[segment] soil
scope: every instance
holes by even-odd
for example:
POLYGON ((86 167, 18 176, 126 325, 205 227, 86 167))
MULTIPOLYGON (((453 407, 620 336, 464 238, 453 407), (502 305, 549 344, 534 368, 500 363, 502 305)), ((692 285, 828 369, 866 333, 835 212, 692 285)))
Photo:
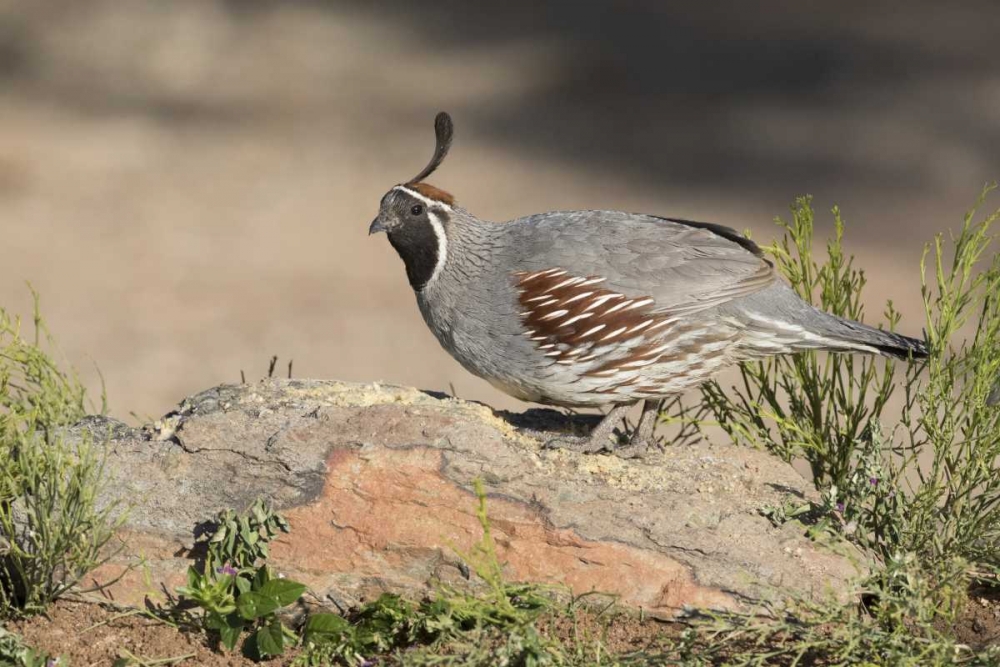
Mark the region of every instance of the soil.
MULTIPOLYGON (((185 667, 242 667, 250 665, 288 666, 297 654, 294 650, 282 657, 263 662, 254 662, 237 652, 229 653, 219 650, 205 634, 196 628, 179 628, 143 615, 109 609, 97 604, 64 600, 53 605, 45 615, 8 624, 10 629, 22 635, 29 645, 66 658, 73 667, 108 667, 118 658, 132 655, 155 664, 185 667)), ((610 654, 627 654, 646 650, 654 652, 668 639, 676 636, 684 626, 622 614, 609 617, 585 610, 579 610, 573 619, 563 616, 540 622, 539 629, 550 638, 563 640, 600 638, 610 654)), ((1000 641, 1000 589, 979 589, 971 591, 968 603, 961 611, 952 627, 940 630, 953 632, 957 641, 978 649, 1000 641)))
MULTIPOLYGON (((237 652, 229 653, 217 649, 204 633, 195 628, 176 628, 162 621, 135 613, 128 615, 96 604, 62 600, 53 605, 45 615, 11 623, 8 628, 22 635, 29 645, 66 658, 72 667, 105 667, 129 653, 151 663, 184 667, 241 667, 250 665, 288 666, 297 653, 292 650, 283 657, 263 662, 254 662, 237 652), (176 662, 168 662, 166 658, 177 658, 176 662)), ((617 615, 611 618, 580 609, 573 621, 563 617, 541 625, 540 629, 552 639, 601 638, 610 653, 625 653, 654 648, 658 642, 676 634, 681 626, 624 615, 617 615)))
POLYGON ((950 630, 958 641, 977 649, 1000 642, 1000 588, 982 588, 970 591, 968 602, 958 615, 955 622, 950 630))
POLYGON ((144 661, 162 665, 213 667, 234 667, 253 664, 278 666, 289 664, 296 653, 292 652, 282 658, 256 663, 236 652, 228 653, 215 649, 214 643, 202 632, 196 629, 179 629, 159 620, 135 613, 115 611, 96 604, 63 600, 53 605, 46 614, 10 624, 10 629, 22 635, 28 645, 65 658, 72 667, 104 667, 112 665, 116 659, 132 655, 144 661), (167 661, 168 658, 177 658, 176 662, 167 661))

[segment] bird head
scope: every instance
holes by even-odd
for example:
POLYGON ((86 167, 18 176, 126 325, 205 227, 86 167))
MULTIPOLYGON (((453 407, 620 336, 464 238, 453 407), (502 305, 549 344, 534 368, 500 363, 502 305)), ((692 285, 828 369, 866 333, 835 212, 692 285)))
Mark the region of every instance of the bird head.
POLYGON ((394 186, 382 198, 378 214, 369 227, 369 234, 385 232, 390 242, 404 262, 410 283, 415 290, 420 291, 434 280, 443 266, 447 251, 447 225, 453 212, 454 196, 422 181, 437 169, 449 151, 453 133, 453 125, 449 114, 442 112, 435 117, 436 146, 431 160, 419 174, 405 183, 394 186))

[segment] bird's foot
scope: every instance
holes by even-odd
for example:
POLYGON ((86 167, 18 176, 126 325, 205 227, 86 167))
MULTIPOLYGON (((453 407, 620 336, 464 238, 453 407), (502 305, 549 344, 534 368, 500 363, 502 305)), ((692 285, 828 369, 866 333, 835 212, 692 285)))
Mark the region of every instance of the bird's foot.
POLYGON ((578 437, 569 436, 561 436, 549 440, 544 443, 543 448, 548 449, 560 449, 585 454, 612 454, 623 459, 639 459, 643 458, 656 449, 646 440, 636 439, 624 444, 618 444, 610 438, 578 437))

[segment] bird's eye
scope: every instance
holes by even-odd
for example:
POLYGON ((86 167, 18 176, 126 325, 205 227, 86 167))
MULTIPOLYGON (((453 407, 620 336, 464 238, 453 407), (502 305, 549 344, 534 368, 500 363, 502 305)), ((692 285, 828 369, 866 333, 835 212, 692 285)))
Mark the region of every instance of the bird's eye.
POLYGON ((420 216, 423 212, 423 206, 418 204, 412 207, 410 211, 413 216, 420 216))

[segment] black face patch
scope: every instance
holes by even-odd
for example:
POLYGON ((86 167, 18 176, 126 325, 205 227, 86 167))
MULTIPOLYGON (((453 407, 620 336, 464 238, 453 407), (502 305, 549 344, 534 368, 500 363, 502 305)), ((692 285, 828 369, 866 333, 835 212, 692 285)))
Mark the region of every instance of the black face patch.
MULTIPOLYGON (((388 239, 403 261, 410 285, 416 291, 422 290, 430 280, 440 260, 440 242, 429 217, 432 213, 424 202, 401 193, 392 206, 396 223, 392 225, 388 232, 388 239)), ((432 211, 442 226, 446 223, 447 217, 445 212, 434 207, 432 211)))
POLYGON ((438 261, 438 244, 436 236, 429 221, 409 225, 404 225, 388 233, 389 241, 403 260, 410 285, 417 291, 423 289, 432 276, 438 261))

